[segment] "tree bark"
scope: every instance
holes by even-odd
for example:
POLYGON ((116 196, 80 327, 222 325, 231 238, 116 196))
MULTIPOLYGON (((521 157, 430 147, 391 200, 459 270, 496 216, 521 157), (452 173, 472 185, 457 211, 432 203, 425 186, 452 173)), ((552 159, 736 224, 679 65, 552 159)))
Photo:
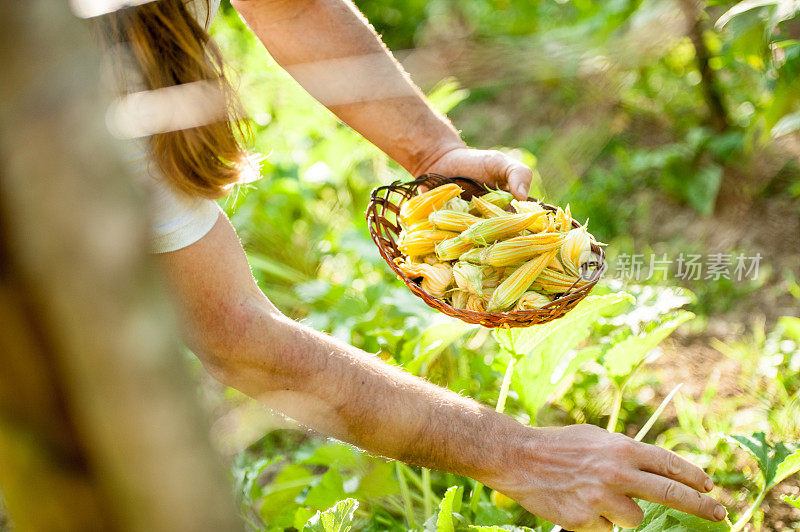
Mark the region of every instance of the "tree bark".
POLYGON ((65 1, 33 0, 24 3, 0 2, 0 98, 4 104, 0 110, 0 487, 16 531, 220 531, 241 529, 223 466, 208 442, 208 426, 191 387, 175 337, 172 317, 163 301, 146 252, 146 215, 122 156, 126 147, 108 136, 104 124, 105 99, 99 88, 99 53, 89 36, 88 25, 72 16, 65 1))

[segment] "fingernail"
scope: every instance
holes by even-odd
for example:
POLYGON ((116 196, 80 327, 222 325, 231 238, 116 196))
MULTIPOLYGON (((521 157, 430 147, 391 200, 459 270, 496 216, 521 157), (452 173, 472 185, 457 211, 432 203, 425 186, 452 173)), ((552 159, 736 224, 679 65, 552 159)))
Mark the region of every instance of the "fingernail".
POLYGON ((517 188, 518 195, 524 198, 525 199, 527 199, 528 195, 528 191, 524 185, 519 185, 517 188))
POLYGON ((714 484, 711 478, 707 478, 706 482, 705 483, 705 488, 706 492, 710 492, 714 487, 714 484))
POLYGON ((726 511, 724 507, 722 505, 718 505, 715 509, 714 512, 714 516, 720 521, 724 519, 726 515, 726 511))

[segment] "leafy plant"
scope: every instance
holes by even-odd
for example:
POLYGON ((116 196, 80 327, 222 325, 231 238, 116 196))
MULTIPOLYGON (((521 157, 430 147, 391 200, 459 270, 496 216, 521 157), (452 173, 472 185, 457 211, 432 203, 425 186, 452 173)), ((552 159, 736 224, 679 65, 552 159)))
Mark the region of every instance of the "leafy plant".
POLYGON ((322 512, 318 512, 310 518, 303 528, 303 532, 348 532, 352 527, 355 512, 358 507, 358 501, 354 499, 349 498, 338 502, 329 509, 322 512))
POLYGON ((589 336, 593 325, 604 310, 623 302, 634 302, 633 298, 627 293, 588 297, 569 313, 560 319, 544 324, 521 329, 495 330, 494 335, 502 349, 505 361, 510 365, 512 361, 516 361, 516 369, 511 380, 511 387, 517 394, 520 401, 527 409, 532 421, 535 421, 536 415, 553 391, 564 381, 573 376, 581 364, 593 358, 594 353, 587 351, 574 351, 575 347, 589 336))
POLYGON ((675 330, 678 326, 694 317, 693 313, 685 311, 677 311, 647 325, 644 330, 636 334, 628 329, 598 349, 603 361, 603 365, 615 386, 615 397, 607 427, 608 431, 615 431, 624 391, 631 377, 636 370, 644 361, 648 353, 675 330))
POLYGON ((761 475, 761 488, 754 501, 745 513, 737 521, 732 530, 736 532, 743 529, 763 500, 768 491, 787 477, 800 471, 800 442, 787 443, 783 442, 770 443, 763 432, 757 432, 751 435, 741 435, 727 436, 728 441, 738 446, 753 456, 757 461, 761 475))

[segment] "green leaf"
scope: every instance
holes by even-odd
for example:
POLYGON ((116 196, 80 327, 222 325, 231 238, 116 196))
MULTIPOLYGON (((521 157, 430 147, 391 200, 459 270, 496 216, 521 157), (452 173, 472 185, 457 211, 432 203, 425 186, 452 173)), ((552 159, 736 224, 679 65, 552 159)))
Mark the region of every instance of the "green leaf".
POLYGON ((783 500, 789 504, 799 509, 800 509, 800 496, 796 497, 793 497, 787 494, 782 496, 782 500, 783 500))
POLYGON ((319 510, 327 508, 345 497, 345 493, 343 485, 343 479, 337 470, 333 469, 329 469, 322 477, 317 484, 310 488, 303 503, 306 506, 314 508, 319 510))
POLYGON ((587 320, 591 322, 603 309, 624 301, 635 304, 635 299, 631 294, 623 293, 589 296, 582 301, 579 305, 563 317, 544 324, 536 325, 525 328, 501 329, 494 329, 493 333, 501 347, 511 354, 515 354, 521 357, 535 349, 550 338, 566 334, 571 329, 587 320))
POLYGON ((775 477, 773 480, 773 485, 777 484, 790 476, 800 472, 800 444, 787 444, 796 449, 795 451, 784 459, 778 466, 776 470, 775 477))
POLYGON ((318 513, 318 512, 312 509, 301 506, 297 508, 294 518, 294 528, 298 530, 303 530, 305 526, 312 517, 318 513))
POLYGON ((351 529, 355 511, 358 507, 358 501, 354 499, 348 498, 337 503, 332 507, 322 512, 317 512, 306 524, 303 528, 303 532, 346 532, 351 529))
POLYGON ((476 327, 472 325, 466 324, 458 320, 448 320, 447 322, 441 323, 430 327, 423 332, 414 348, 414 358, 404 364, 404 368, 411 373, 417 375, 423 372, 428 363, 459 338, 476 327))
POLYGON ((372 499, 390 496, 400 492, 400 487, 397 479, 394 474, 395 468, 392 462, 378 461, 376 460, 372 468, 361 477, 358 488, 354 494, 359 498, 372 499))
POLYGON ((752 455, 756 460, 762 473, 766 489, 768 490, 789 476, 800 471, 800 442, 789 443, 779 442, 772 444, 768 442, 763 432, 757 432, 750 436, 741 435, 727 436, 727 439, 752 455))
POLYGON ((263 490, 268 493, 264 498, 260 510, 260 515, 266 522, 271 523, 288 508, 295 505, 294 500, 309 484, 313 476, 309 470, 302 466, 294 464, 285 466, 276 476, 273 482, 263 490))
POLYGON ((604 365, 611 376, 619 378, 628 376, 639 366, 649 352, 674 331, 678 326, 694 317, 693 313, 681 310, 664 318, 658 325, 651 330, 629 337, 613 345, 604 355, 604 365))
POLYGON ((473 520, 473 523, 477 525, 488 525, 497 526, 505 524, 510 524, 512 521, 510 513, 503 509, 496 506, 490 502, 486 501, 480 501, 477 506, 473 520))
POLYGON ((501 347, 510 355, 520 359, 512 379, 512 387, 533 419, 555 389, 566 379, 572 376, 583 363, 596 356, 597 350, 583 350, 576 353, 573 349, 589 335, 592 326, 604 309, 624 301, 634 302, 633 297, 626 293, 597 296, 589 296, 574 309, 563 317, 548 323, 521 329, 494 330, 494 335, 501 347))
POLYGON ((644 518, 641 524, 636 528, 636 532, 727 532, 731 530, 730 524, 726 521, 718 522, 713 522, 654 503, 646 501, 637 501, 644 513, 644 518))
POLYGON ((436 523, 436 528, 437 532, 455 532, 455 524, 453 514, 459 511, 463 493, 463 487, 452 486, 446 492, 439 506, 439 511, 436 523))

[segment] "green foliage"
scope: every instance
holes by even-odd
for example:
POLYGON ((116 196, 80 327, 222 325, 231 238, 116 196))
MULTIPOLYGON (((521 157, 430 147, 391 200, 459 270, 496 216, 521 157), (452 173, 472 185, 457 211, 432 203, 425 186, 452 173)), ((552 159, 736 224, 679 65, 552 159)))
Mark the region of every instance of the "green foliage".
POLYGON ((236 486, 242 502, 243 513, 254 530, 280 530, 293 526, 299 529, 316 513, 321 516, 318 520, 322 523, 328 522, 336 511, 323 512, 345 498, 356 498, 368 510, 374 502, 390 499, 399 493, 399 486, 394 474, 393 464, 371 456, 345 444, 331 443, 325 445, 301 446, 292 450, 291 460, 261 458, 249 463, 245 454, 239 456, 234 471, 236 486), (258 508, 257 512, 251 512, 250 508, 258 508), (269 482, 264 482, 263 478, 270 478, 269 482))
POLYGON ((757 461, 762 477, 765 489, 769 490, 787 477, 800 471, 800 443, 768 442, 763 432, 758 432, 751 435, 737 435, 727 436, 728 440, 750 453, 757 461))
POLYGON ((303 528, 303 532, 347 532, 351 529, 355 511, 358 507, 358 500, 348 498, 337 503, 329 509, 322 512, 318 512, 312 517, 308 521, 303 528))
POLYGON ((591 358, 588 351, 572 352, 573 348, 586 339, 590 332, 592 325, 604 309, 625 301, 633 301, 632 297, 626 294, 611 294, 602 296, 589 296, 574 309, 562 318, 551 322, 522 329, 499 329, 494 331, 494 335, 506 355, 519 359, 512 382, 512 386, 533 419, 551 394, 563 380, 572 376, 582 364, 591 358))
POLYGON ((458 339, 477 327, 455 320, 449 320, 445 322, 429 327, 420 335, 418 341, 410 342, 405 345, 401 354, 405 369, 413 374, 423 373, 430 361, 440 354, 458 339))
POLYGON ((632 372, 643 362, 647 354, 675 330, 678 326, 694 317, 693 313, 685 311, 678 311, 663 317, 661 320, 649 323, 643 331, 635 333, 629 329, 622 334, 614 338, 613 342, 606 344, 607 348, 602 352, 603 364, 609 375, 620 383, 627 379, 632 372))
POLYGON ((463 494, 463 487, 459 487, 453 486, 446 491, 439 506, 439 510, 436 519, 436 532, 454 532, 459 519, 458 513, 461 505, 463 494))

